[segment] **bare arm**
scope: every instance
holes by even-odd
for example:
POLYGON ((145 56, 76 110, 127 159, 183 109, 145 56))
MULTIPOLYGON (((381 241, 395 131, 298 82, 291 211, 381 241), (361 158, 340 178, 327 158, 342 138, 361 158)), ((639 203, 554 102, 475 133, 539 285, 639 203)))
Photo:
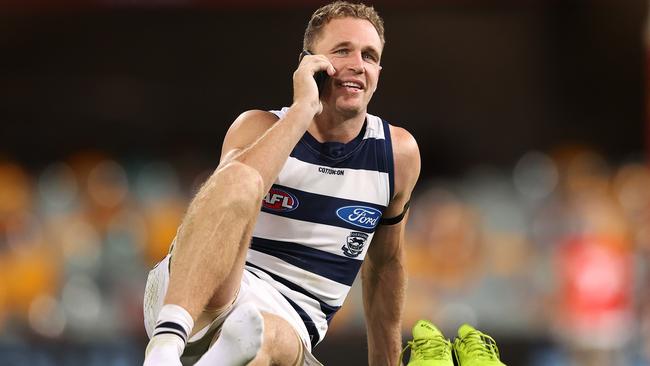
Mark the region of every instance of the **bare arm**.
POLYGON ((314 73, 325 69, 332 76, 335 71, 328 59, 323 56, 318 55, 304 57, 297 70, 293 73, 294 101, 285 117, 279 120, 269 112, 254 110, 243 113, 234 122, 227 133, 223 143, 220 167, 234 160, 244 163, 257 170, 263 179, 265 186, 265 190, 268 190, 276 178, 290 153, 310 124, 314 116, 320 113, 322 109, 316 84, 313 77, 314 73))
MULTIPOLYGON (((368 338, 369 365, 396 365, 401 351, 401 320, 405 297, 406 283, 406 272, 404 266, 404 230, 407 216, 400 223, 392 225, 381 225, 377 228, 362 268, 363 298, 368 338)), ((416 142, 409 133, 402 129, 391 126, 395 165, 395 187, 396 194, 384 215, 387 219, 400 215, 409 199, 420 172, 420 157, 416 142)))

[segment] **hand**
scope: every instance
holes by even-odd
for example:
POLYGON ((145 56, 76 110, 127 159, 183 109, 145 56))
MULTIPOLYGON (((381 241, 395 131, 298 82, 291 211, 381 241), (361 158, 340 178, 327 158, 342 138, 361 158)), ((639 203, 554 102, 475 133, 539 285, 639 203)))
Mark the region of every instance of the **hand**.
POLYGON ((314 115, 321 113, 322 109, 322 104, 320 101, 318 87, 314 78, 314 74, 321 71, 325 71, 328 75, 332 76, 336 71, 327 57, 320 55, 305 55, 293 75, 294 97, 294 104, 302 104, 311 108, 314 115))

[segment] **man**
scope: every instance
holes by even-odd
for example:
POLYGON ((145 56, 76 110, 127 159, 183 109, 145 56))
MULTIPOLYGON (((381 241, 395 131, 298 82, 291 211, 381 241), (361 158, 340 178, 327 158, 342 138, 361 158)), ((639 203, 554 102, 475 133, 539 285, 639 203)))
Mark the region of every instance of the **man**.
POLYGON ((144 365, 179 365, 183 353, 183 362, 201 365, 319 365, 310 350, 322 340, 332 317, 342 304, 359 269, 361 268, 370 365, 396 365, 401 351, 400 319, 404 300, 405 277, 403 259, 405 213, 421 167, 417 143, 408 132, 367 113, 367 106, 378 85, 384 41, 383 22, 371 6, 336 1, 315 11, 305 32, 304 49, 311 51, 300 62, 293 76, 294 104, 277 112, 247 111, 237 118, 225 137, 219 166, 193 199, 179 229, 170 253, 149 275, 145 297, 145 323, 150 338, 144 365), (319 72, 328 73, 320 92, 313 76, 319 72))

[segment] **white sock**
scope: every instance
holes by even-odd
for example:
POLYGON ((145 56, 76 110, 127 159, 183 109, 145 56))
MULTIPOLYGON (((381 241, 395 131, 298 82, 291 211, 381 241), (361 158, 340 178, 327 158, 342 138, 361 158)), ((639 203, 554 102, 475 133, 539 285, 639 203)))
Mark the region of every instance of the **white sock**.
POLYGON ((194 366, 202 366, 216 365, 225 366, 241 366, 254 359, 260 349, 261 349, 264 329, 264 323, 262 315, 256 307, 252 304, 243 304, 235 309, 224 322, 219 338, 208 350, 194 366))
POLYGON ((160 311, 153 334, 146 348, 144 365, 147 366, 159 365, 163 366, 168 365, 180 365, 180 357, 182 354, 193 326, 193 319, 185 309, 180 306, 172 304, 165 304, 160 311))
POLYGON ((182 366, 180 359, 180 354, 183 350, 184 344, 179 345, 179 337, 171 334, 160 334, 150 339, 145 352, 144 366, 182 366))

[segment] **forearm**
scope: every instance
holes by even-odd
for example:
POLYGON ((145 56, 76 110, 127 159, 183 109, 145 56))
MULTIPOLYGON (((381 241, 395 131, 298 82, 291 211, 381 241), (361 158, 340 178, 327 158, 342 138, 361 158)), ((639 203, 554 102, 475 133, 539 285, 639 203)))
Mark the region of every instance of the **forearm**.
MULTIPOLYGON (((263 180, 265 191, 269 189, 282 168, 291 152, 311 123, 315 115, 321 113, 322 107, 319 97, 319 92, 314 77, 315 72, 325 71, 332 76, 336 71, 329 60, 324 55, 308 55, 303 58, 293 75, 294 102, 284 117, 275 123, 262 134, 253 142, 248 141, 232 146, 223 146, 226 152, 233 151, 232 155, 223 157, 221 164, 226 163, 230 160, 235 159, 257 170, 263 180), (238 151, 237 147, 242 147, 238 151)), ((253 125, 253 129, 257 126, 253 125)))
POLYGON ((384 264, 380 269, 371 265, 363 267, 363 295, 368 339, 369 357, 369 365, 375 366, 384 365, 396 365, 401 351, 401 318, 404 304, 406 283, 406 276, 402 261, 397 259, 384 264))
POLYGON ((294 103, 283 118, 271 127, 254 142, 244 149, 237 152, 234 156, 230 157, 227 161, 237 160, 257 170, 264 181, 265 191, 267 191, 275 180, 291 152, 305 132, 312 120, 314 115, 313 109, 298 103, 294 103))

